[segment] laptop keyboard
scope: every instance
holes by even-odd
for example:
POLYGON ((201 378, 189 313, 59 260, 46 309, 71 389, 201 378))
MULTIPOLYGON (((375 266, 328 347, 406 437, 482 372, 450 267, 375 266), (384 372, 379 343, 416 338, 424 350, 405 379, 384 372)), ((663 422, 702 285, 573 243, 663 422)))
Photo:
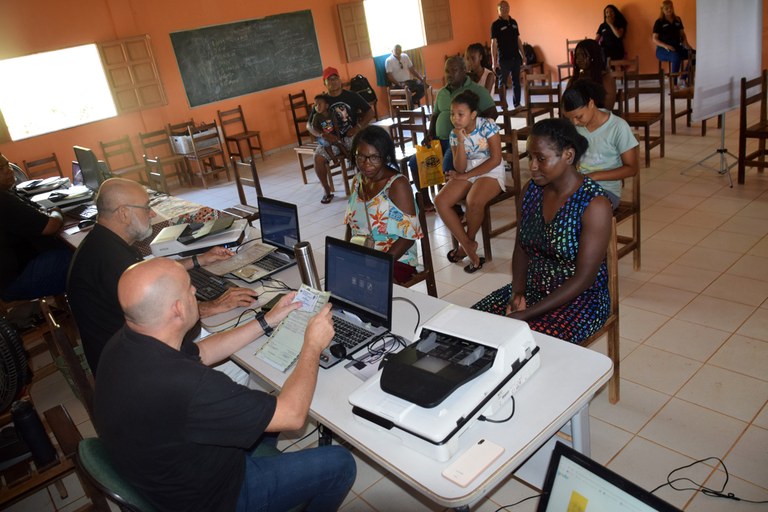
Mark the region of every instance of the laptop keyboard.
POLYGON ((369 338, 372 334, 369 330, 353 324, 334 315, 332 318, 334 326, 335 334, 330 344, 341 343, 348 349, 354 349, 362 342, 369 338))
POLYGON ((254 265, 260 268, 269 272, 280 268, 286 266, 287 262, 271 253, 254 263, 254 265))
POLYGON ((202 301, 208 301, 216 299, 226 292, 228 288, 236 286, 227 280, 208 271, 202 268, 193 268, 188 270, 192 283, 196 289, 196 297, 202 301))

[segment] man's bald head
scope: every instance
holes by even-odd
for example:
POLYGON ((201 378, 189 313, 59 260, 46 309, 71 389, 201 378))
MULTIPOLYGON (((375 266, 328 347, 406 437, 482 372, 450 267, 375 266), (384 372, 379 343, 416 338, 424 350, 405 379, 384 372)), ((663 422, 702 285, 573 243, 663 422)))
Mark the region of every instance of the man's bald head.
POLYGON ((148 195, 143 186, 136 182, 121 178, 112 178, 103 182, 99 190, 96 200, 96 204, 100 218, 112 216, 121 205, 130 204, 142 204, 147 201, 148 195))
POLYGON ((135 264, 128 268, 121 277, 118 286, 118 298, 127 322, 132 329, 145 334, 156 334, 166 330, 179 331, 182 336, 192 324, 197 321, 197 309, 188 274, 178 262, 164 258, 157 258, 135 264))

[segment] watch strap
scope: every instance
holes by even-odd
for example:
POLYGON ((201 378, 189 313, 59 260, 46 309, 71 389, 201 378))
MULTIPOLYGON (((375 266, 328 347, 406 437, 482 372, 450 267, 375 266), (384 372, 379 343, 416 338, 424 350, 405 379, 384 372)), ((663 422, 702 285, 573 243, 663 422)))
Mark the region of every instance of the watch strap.
POLYGON ((259 312, 256 316, 256 320, 258 321, 262 328, 266 336, 270 336, 273 332, 273 328, 269 326, 268 322, 266 320, 264 312, 259 312))

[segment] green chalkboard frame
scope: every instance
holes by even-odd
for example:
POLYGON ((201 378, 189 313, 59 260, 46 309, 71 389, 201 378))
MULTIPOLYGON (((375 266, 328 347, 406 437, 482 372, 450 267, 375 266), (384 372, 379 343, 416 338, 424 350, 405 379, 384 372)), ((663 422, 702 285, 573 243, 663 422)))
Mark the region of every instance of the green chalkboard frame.
POLYGON ((260 18, 170 33, 170 37, 190 108, 322 76, 322 65, 317 38, 311 11, 305 10, 260 18))

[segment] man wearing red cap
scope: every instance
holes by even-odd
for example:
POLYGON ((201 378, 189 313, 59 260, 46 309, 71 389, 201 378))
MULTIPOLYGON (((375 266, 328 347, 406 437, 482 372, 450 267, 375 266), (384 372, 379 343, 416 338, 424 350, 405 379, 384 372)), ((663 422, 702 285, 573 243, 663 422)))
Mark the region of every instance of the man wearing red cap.
POLYGON ((324 190, 324 195, 321 200, 321 204, 329 204, 333 198, 330 187, 329 161, 341 153, 337 143, 342 144, 347 150, 351 152, 352 139, 357 132, 368 124, 374 118, 374 113, 369 104, 357 93, 342 89, 341 82, 337 69, 333 67, 326 67, 323 72, 323 79, 328 91, 329 103, 329 111, 332 116, 339 135, 318 133, 312 126, 311 116, 307 124, 307 128, 315 137, 323 136, 331 145, 320 146, 315 150, 314 161, 314 168, 317 176, 324 190))

